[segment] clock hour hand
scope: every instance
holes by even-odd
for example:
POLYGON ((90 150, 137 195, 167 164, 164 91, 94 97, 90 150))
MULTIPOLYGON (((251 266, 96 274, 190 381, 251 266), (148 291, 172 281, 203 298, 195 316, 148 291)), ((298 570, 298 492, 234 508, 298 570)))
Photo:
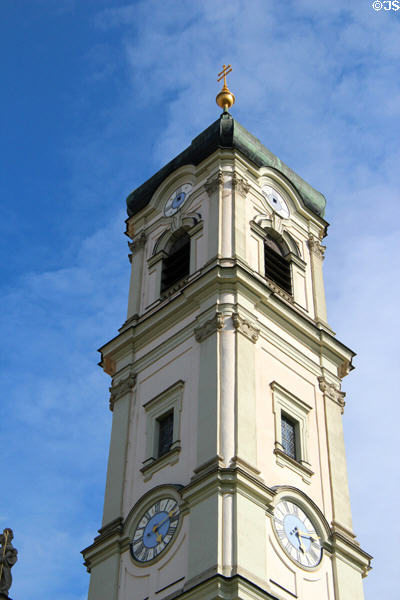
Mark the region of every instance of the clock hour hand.
POLYGON ((306 537, 310 539, 312 541, 317 541, 319 538, 320 540, 319 536, 312 534, 303 532, 299 530, 297 530, 296 533, 299 537, 306 537))
POLYGON ((296 529, 295 534, 297 536, 299 543, 300 550, 301 550, 304 554, 305 552, 304 546, 302 542, 300 530, 296 529))

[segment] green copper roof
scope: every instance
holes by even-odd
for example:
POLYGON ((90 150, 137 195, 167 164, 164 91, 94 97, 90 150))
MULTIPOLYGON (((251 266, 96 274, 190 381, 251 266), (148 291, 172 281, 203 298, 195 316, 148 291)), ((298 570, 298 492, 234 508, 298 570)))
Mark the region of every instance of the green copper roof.
POLYGON ((127 211, 129 216, 135 215, 149 203, 155 191, 165 178, 181 166, 189 164, 197 165, 219 148, 230 148, 238 150, 254 163, 258 167, 272 167, 286 176, 298 191, 306 207, 321 217, 324 215, 326 200, 324 196, 313 188, 274 155, 255 137, 243 127, 228 113, 223 113, 217 120, 192 141, 191 145, 130 194, 127 199, 127 211))

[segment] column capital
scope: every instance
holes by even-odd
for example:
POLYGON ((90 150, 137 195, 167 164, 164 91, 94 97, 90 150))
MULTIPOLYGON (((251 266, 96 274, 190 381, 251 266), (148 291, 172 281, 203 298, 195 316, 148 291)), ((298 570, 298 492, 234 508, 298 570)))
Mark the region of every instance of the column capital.
POLYGON ((128 242, 129 249, 131 250, 132 254, 134 254, 138 251, 142 249, 145 245, 147 238, 147 237, 144 231, 143 231, 133 238, 131 242, 128 242))
POLYGON ((127 376, 117 382, 112 381, 112 385, 109 389, 110 393, 110 397, 109 406, 110 410, 113 411, 115 403, 123 396, 128 393, 132 391, 136 384, 137 375, 131 370, 127 376))
POLYGON ((323 259, 326 250, 326 246, 323 246, 318 238, 311 234, 310 234, 309 238, 307 242, 309 248, 311 252, 311 253, 315 255, 321 259, 323 259))
POLYGON ((333 401, 340 406, 342 415, 343 414, 345 405, 344 399, 346 394, 340 390, 338 384, 336 385, 327 381, 323 376, 318 378, 320 390, 323 392, 324 396, 328 398, 333 401))
POLYGON ((238 176, 236 172, 235 171, 232 175, 232 188, 234 191, 239 193, 242 197, 246 196, 250 188, 250 185, 247 180, 244 179, 238 176))
POLYGON ((211 195, 222 187, 224 182, 224 178, 222 172, 218 171, 219 172, 215 175, 211 177, 205 182, 204 186, 208 195, 210 196, 211 195))
POLYGON ((240 314, 236 312, 232 314, 232 320, 235 330, 238 331, 244 335, 254 343, 258 340, 260 330, 252 323, 250 321, 239 315, 240 314))
POLYGON ((206 338, 224 327, 224 316, 221 312, 217 311, 214 316, 209 319, 202 324, 195 328, 194 331, 196 341, 201 342, 206 338))

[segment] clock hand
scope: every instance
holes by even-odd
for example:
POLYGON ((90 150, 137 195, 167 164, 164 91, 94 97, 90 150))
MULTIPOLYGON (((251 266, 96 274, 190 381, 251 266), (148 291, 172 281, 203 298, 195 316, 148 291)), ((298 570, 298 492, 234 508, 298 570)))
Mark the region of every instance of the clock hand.
POLYGON ((175 514, 173 510, 171 510, 168 514, 162 521, 157 524, 153 526, 153 531, 155 534, 161 525, 162 525, 168 520, 175 514))
POLYGON ((296 533, 297 534, 302 537, 306 537, 310 539, 311 540, 315 541, 319 539, 320 539, 320 537, 316 535, 308 533, 308 532, 306 533, 299 530, 297 530, 296 533))
POLYGON ((300 548, 303 553, 305 553, 304 545, 303 544, 301 539, 301 535, 298 529, 296 529, 295 535, 298 537, 299 545, 300 548))

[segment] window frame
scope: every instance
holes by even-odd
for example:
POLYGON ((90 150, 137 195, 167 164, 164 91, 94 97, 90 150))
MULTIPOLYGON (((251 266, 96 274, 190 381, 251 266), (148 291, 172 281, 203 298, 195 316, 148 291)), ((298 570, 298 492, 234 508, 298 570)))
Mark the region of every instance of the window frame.
POLYGON ((146 457, 143 463, 141 470, 146 481, 152 477, 153 473, 167 465, 175 464, 179 459, 179 454, 181 450, 180 430, 181 426, 181 416, 183 401, 184 382, 181 380, 178 381, 150 400, 143 405, 146 416, 146 457), (169 451, 159 456, 158 454, 159 434, 159 420, 170 413, 173 413, 173 426, 172 441, 169 451))
POLYGON ((301 476, 306 483, 310 483, 314 472, 309 461, 308 446, 308 425, 309 417, 312 407, 286 389, 274 380, 270 385, 272 392, 272 401, 275 423, 275 434, 274 453, 276 456, 276 463, 281 467, 288 467, 301 476), (285 452, 282 442, 282 415, 284 415, 293 422, 295 429, 296 459, 293 458, 285 452))

